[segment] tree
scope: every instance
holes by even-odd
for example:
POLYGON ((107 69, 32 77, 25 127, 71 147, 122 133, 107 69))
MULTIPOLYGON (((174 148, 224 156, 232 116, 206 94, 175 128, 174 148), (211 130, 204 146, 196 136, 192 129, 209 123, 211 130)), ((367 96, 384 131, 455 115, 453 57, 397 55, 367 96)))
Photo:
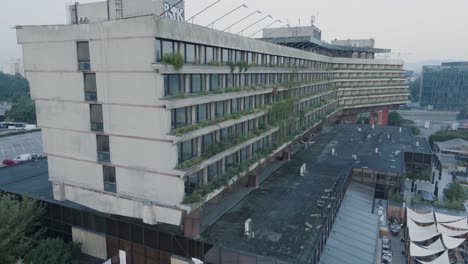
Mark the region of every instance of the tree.
POLYGON ((5 112, 5 116, 8 120, 12 121, 29 123, 30 124, 35 124, 36 122, 36 114, 35 105, 33 101, 27 96, 21 96, 15 100, 14 104, 13 104, 11 109, 5 112))
POLYGON ((47 238, 49 239, 40 240, 35 248, 32 249, 27 255, 25 259, 25 263, 40 264, 77 264, 79 263, 78 259, 81 253, 80 250, 80 244, 75 242, 71 243, 65 243, 62 239, 54 238, 47 238))
POLYGON ((20 258, 26 255, 33 247, 35 242, 42 233, 42 231, 39 227, 39 218, 44 212, 44 207, 33 200, 26 198, 19 200, 9 195, 0 195, 0 263, 14 263, 20 258))
POLYGON ((398 113, 399 112, 393 111, 389 113, 388 120, 388 124, 391 126, 402 126, 404 118, 398 113))
POLYGON ((459 183, 453 182, 448 185, 448 188, 445 189, 445 194, 448 199, 452 202, 459 201, 461 202, 464 201, 467 195, 465 191, 462 186, 459 183))
POLYGON ((458 120, 468 119, 468 110, 467 106, 464 106, 457 115, 456 118, 458 120))
POLYGON ((19 74, 14 75, 9 75, 0 73, 0 101, 9 101, 11 102, 20 97, 26 95, 30 94, 30 89, 28 81, 19 74))

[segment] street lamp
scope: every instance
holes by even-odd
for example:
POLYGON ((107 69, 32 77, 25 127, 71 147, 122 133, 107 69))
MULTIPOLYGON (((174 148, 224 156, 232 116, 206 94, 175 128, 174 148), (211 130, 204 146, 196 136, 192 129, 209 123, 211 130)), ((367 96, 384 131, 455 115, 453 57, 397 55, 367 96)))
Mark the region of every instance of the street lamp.
POLYGON ((239 32, 238 31, 237 35, 242 33, 246 30, 250 28, 264 20, 268 18, 274 18, 270 15, 268 15, 259 20, 249 26, 245 28, 239 32))
POLYGON ((190 18, 186 20, 187 24, 190 20, 192 20, 192 24, 194 19, 194 18, 200 14, 207 10, 221 1, 223 0, 217 0, 217 1, 213 3, 196 14, 190 18))
POLYGON ((255 11, 243 18, 231 25, 222 31, 225 31, 229 29, 243 21, 248 18, 256 14, 261 14, 262 12, 258 10, 256 11, 255 11))
POLYGON ((282 23, 282 22, 281 20, 277 20, 272 23, 261 29, 254 33, 249 36, 250 37, 254 36, 255 35, 266 28, 267 28, 273 25, 274 24, 280 22, 278 23, 282 23))
POLYGON ((234 9, 217 19, 211 23, 207 25, 207 27, 214 26, 214 24, 223 18, 238 10, 239 9, 245 7, 243 8, 248 8, 248 6, 244 4, 241 5, 234 9))

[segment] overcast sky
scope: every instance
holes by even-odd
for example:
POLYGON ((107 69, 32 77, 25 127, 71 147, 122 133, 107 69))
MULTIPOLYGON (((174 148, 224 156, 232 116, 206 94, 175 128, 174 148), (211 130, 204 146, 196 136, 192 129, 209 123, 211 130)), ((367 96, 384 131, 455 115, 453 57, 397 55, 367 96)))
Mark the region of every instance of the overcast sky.
MULTIPOLYGON (((297 26, 301 19, 301 25, 310 25, 311 16, 317 16, 317 25, 321 28, 324 40, 356 38, 376 38, 376 47, 391 48, 394 53, 400 53, 401 58, 410 63, 433 60, 468 60, 468 0, 310 0, 290 0, 286 1, 272 0, 223 0, 211 9, 196 18, 195 23, 205 25, 243 3, 247 4, 249 9, 240 10, 215 25, 218 29, 223 28, 237 20, 256 10, 261 10, 264 15, 270 14, 276 19, 287 21, 293 26, 297 26)), ((66 22, 66 4, 71 1, 65 0, 0 0, 1 5, 0 12, 0 63, 11 57, 21 57, 21 49, 16 43, 15 31, 11 27, 15 25, 40 24, 57 24, 66 22)), ((216 0, 186 0, 186 18, 190 17, 216 0)), ((238 31, 261 18, 260 14, 241 24, 232 31, 238 31)), ((245 33, 253 33, 274 20, 266 20, 245 33)), ((81 0, 80 3, 95 2, 91 0, 81 0)))

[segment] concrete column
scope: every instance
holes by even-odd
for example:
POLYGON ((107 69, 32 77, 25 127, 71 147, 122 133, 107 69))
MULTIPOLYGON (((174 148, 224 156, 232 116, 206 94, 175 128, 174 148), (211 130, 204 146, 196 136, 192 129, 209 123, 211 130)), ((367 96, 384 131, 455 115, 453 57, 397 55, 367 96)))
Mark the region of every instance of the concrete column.
POLYGON ((385 107, 382 114, 382 125, 387 126, 388 126, 388 123, 389 119, 388 121, 389 115, 389 108, 387 107, 385 107))
POLYGON ((375 112, 373 111, 371 111, 370 114, 370 125, 376 124, 375 123, 374 116, 375 112))
POLYGON ((380 125, 382 125, 382 111, 378 111, 378 118, 377 123, 380 125))

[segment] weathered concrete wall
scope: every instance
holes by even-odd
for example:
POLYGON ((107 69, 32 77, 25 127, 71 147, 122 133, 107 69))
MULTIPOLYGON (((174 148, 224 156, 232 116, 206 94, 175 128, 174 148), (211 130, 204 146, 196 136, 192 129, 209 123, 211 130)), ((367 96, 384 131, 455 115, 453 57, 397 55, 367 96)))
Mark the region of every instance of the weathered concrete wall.
POLYGON ((95 189, 100 191, 104 190, 103 180, 102 179, 103 175, 103 171, 102 166, 96 163, 79 161, 60 157, 50 156, 48 157, 49 169, 49 176, 50 180, 62 183, 67 183, 76 186, 95 189))
POLYGON ((103 260, 107 259, 107 246, 106 237, 103 235, 87 231, 83 229, 75 227, 72 227, 72 235, 73 241, 80 242, 81 244, 81 251, 86 254, 103 260))
POLYGON ((81 4, 76 5, 78 21, 80 21, 80 18, 86 19, 90 22, 94 22, 103 21, 108 19, 108 12, 107 3, 108 2, 105 1, 101 2, 97 2, 93 3, 81 4))

